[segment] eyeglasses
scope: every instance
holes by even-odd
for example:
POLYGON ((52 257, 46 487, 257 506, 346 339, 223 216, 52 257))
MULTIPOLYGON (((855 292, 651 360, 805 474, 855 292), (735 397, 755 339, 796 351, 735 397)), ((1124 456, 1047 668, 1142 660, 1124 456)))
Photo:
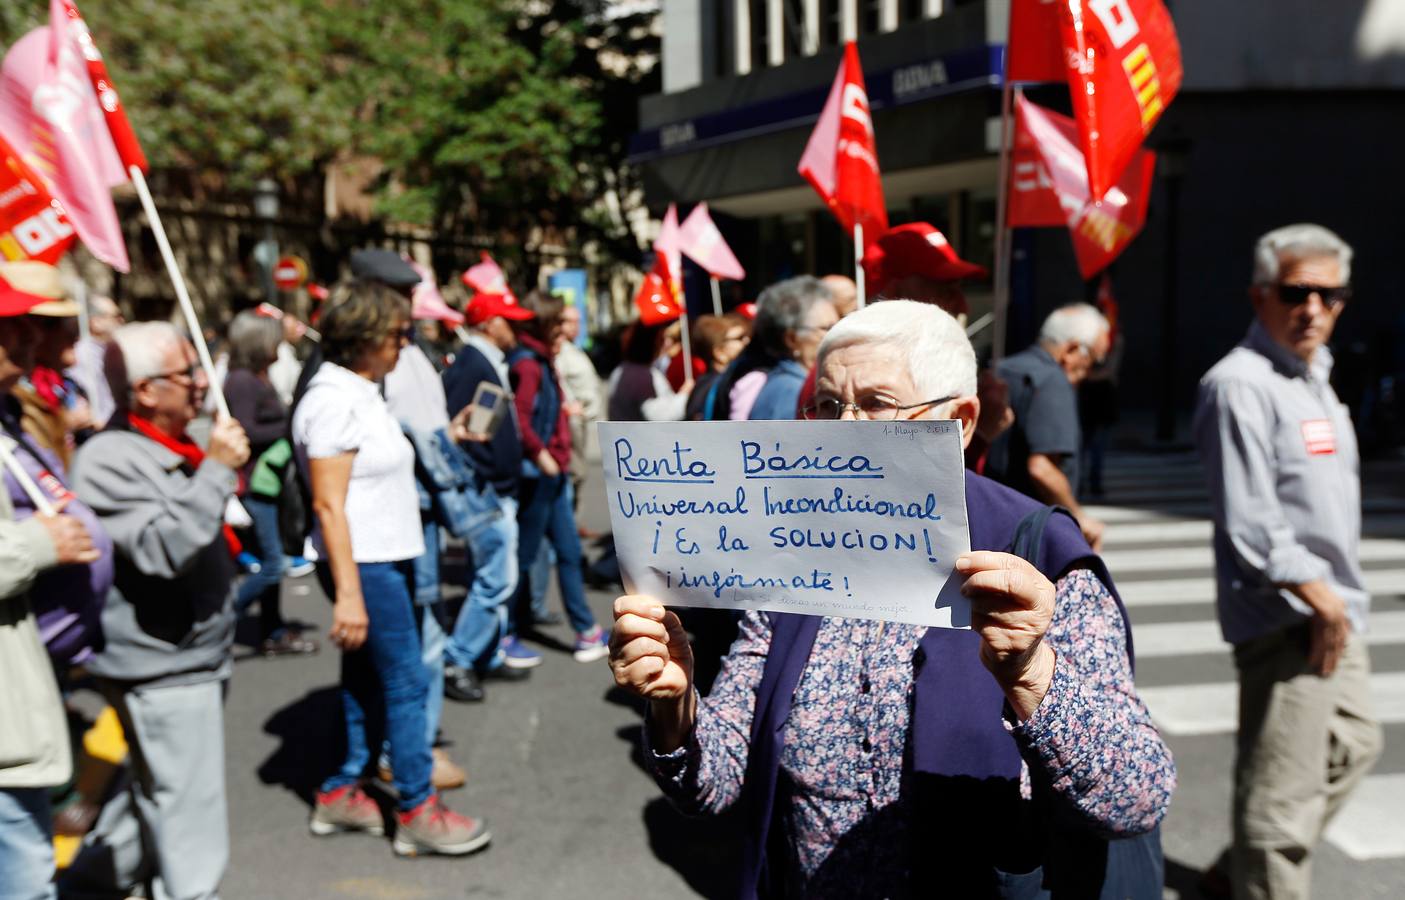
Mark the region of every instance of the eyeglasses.
POLYGON ((868 420, 893 420, 898 418, 899 413, 910 410, 927 408, 948 402, 960 396, 956 394, 915 404, 903 405, 889 395, 871 394, 862 398, 856 403, 847 403, 833 397, 818 397, 802 411, 806 420, 839 420, 847 410, 853 410, 857 418, 868 420))
POLYGON ((200 369, 199 362, 191 364, 186 368, 158 374, 150 377, 150 380, 164 380, 173 381, 180 377, 193 383, 195 381, 200 369))
POLYGON ((1286 306, 1295 307, 1306 304, 1313 293, 1317 294, 1325 308, 1332 310, 1351 299, 1353 289, 1348 285, 1332 287, 1305 284, 1278 284, 1276 289, 1278 300, 1286 306))

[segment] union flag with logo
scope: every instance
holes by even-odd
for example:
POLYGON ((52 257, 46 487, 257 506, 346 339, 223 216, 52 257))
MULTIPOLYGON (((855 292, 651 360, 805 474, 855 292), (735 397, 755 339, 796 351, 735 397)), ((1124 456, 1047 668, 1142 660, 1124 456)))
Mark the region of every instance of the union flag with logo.
POLYGON ((1043 108, 1020 96, 1016 105, 1016 123, 1008 210, 1010 227, 1046 227, 1064 225, 1069 228, 1081 274, 1088 280, 1104 269, 1127 247, 1144 226, 1155 164, 1155 153, 1139 149, 1132 163, 1125 168, 1116 184, 1095 201, 1090 193, 1085 162, 1076 142, 1078 125, 1071 119, 1043 108))
POLYGON ((1013 81, 1068 80, 1092 196, 1102 196, 1114 185, 1181 86, 1183 75, 1180 49, 1173 21, 1161 0, 1013 0, 1006 75, 1013 81))
POLYGON ((53 264, 75 243, 77 236, 59 204, 52 198, 42 178, 16 154, 11 146, 0 136, 0 258, 7 261, 32 260, 53 264))
POLYGON ((821 115, 809 139, 797 170, 811 184, 846 231, 852 233, 857 225, 863 228, 863 246, 871 245, 889 229, 869 102, 856 44, 846 43, 844 55, 821 115))

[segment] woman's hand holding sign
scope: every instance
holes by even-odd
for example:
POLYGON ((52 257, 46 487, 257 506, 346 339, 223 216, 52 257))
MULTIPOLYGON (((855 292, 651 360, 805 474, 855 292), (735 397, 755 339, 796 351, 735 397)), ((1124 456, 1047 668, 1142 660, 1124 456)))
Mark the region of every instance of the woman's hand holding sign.
POLYGON ((1055 586, 1028 561, 1012 554, 979 550, 964 555, 956 561, 956 573, 967 577, 961 592, 971 603, 971 624, 981 639, 980 659, 1000 685, 1017 717, 1022 721, 1028 719, 1041 702, 1051 683, 1056 654, 1042 641, 1054 614, 1055 586))
POLYGON ((610 665, 617 685, 650 701, 650 727, 656 751, 670 752, 680 746, 692 728, 696 712, 693 685, 693 657, 686 633, 677 615, 652 597, 641 595, 626 595, 616 599, 614 606, 615 621, 610 640, 610 665))

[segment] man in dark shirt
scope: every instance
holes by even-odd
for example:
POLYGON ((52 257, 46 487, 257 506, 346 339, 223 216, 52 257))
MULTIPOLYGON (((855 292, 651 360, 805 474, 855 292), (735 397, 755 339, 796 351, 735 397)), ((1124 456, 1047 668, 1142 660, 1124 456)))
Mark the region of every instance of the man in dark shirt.
POLYGON ((1043 502, 1064 507, 1073 513, 1090 545, 1099 549, 1104 524, 1085 513, 1077 501, 1081 433, 1078 415, 1076 387, 1108 350, 1109 323, 1096 308, 1081 302, 1058 308, 1045 320, 1037 344, 996 364, 997 374, 1008 384, 1010 408, 1014 411, 1015 424, 992 443, 985 474, 1043 502))
POLYGON ((518 587, 517 542, 517 494, 523 454, 520 432, 511 409, 505 353, 517 344, 508 320, 523 321, 533 316, 507 295, 477 294, 465 310, 470 329, 467 342, 443 376, 448 412, 451 418, 472 402, 479 385, 485 382, 502 389, 502 420, 490 440, 461 445, 480 479, 482 488, 494 492, 503 516, 470 539, 473 573, 468 593, 446 645, 445 696, 464 703, 484 699, 480 677, 525 678, 542 657, 517 644, 504 647, 501 640, 507 636, 508 603, 518 587))

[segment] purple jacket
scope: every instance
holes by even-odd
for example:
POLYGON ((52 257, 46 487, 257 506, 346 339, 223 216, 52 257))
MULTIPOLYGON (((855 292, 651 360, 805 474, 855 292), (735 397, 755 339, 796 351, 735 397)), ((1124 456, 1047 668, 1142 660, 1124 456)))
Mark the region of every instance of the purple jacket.
MULTIPOLYGON (((37 446, 32 439, 23 436, 12 452, 42 491, 56 502, 66 496, 70 498, 62 512, 78 519, 87 530, 100 556, 96 562, 86 565, 71 564, 52 569, 39 575, 31 590, 31 602, 37 619, 41 637, 55 665, 62 668, 88 661, 103 645, 100 615, 114 579, 113 543, 92 510, 73 495, 67 485, 67 475, 56 455, 37 446)), ((13 503, 16 522, 35 515, 34 503, 7 468, 3 475, 5 487, 13 503)), ((4 416, 4 429, 13 439, 23 434, 15 419, 4 416)))
MULTIPOLYGON (((1099 896, 1100 886, 1082 880, 1102 876, 1108 845, 1054 804, 1033 768, 1035 802, 1020 799, 1021 755, 1004 723, 1005 697, 978 658, 979 638, 976 632, 929 628, 917 652, 909 747, 912 790, 919 812, 913 846, 932 848, 912 863, 913 884, 930 878, 952 896, 1039 897, 1043 888, 1056 887, 1071 891, 1070 896, 1099 896)), ((742 804, 742 860, 738 896, 749 898, 770 893, 767 853, 778 837, 771 831, 781 785, 782 740, 795 691, 804 672, 821 623, 820 617, 771 613, 772 643, 757 696, 742 804)), ((968 471, 966 493, 973 549, 1009 551, 1020 522, 1041 505, 1009 489, 968 471)), ((1110 576, 1068 515, 1051 517, 1033 564, 1053 582, 1075 567, 1092 570, 1122 606, 1110 576)))

